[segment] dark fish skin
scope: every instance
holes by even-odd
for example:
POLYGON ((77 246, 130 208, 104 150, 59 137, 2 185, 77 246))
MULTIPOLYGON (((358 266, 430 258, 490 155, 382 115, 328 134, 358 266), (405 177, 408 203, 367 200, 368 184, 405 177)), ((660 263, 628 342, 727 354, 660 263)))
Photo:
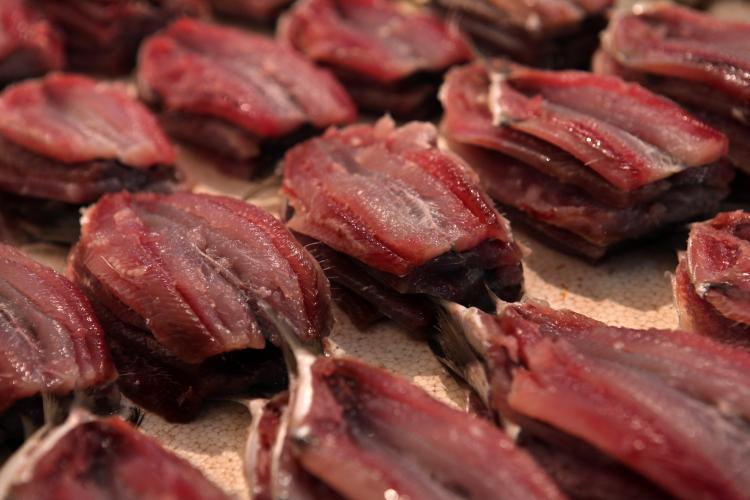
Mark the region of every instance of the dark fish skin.
POLYGON ((117 364, 126 375, 121 381, 122 389, 135 400, 172 420, 192 420, 206 396, 249 391, 264 393, 281 389, 287 383, 280 352, 272 344, 279 344, 278 333, 259 303, 269 306, 289 323, 302 342, 318 342, 331 331, 330 286, 316 261, 279 221, 265 211, 244 202, 221 196, 181 193, 170 195, 122 193, 105 197, 87 212, 79 241, 69 257, 69 272, 91 298, 102 321, 117 364))
POLYGON ((423 334, 431 324, 432 304, 423 297, 406 295, 402 294, 368 274, 367 269, 356 261, 332 249, 321 242, 314 240, 299 233, 294 235, 318 261, 332 284, 332 295, 353 322, 363 329, 386 317, 400 324, 416 335, 423 334))
POLYGON ((105 159, 78 163, 71 165, 41 156, 0 137, 0 187, 3 191, 25 197, 31 200, 39 199, 41 204, 45 200, 54 200, 77 208, 81 205, 94 202, 104 194, 121 190, 140 191, 168 192, 178 186, 180 175, 172 165, 159 165, 146 169, 134 169, 118 161, 105 159))
MULTIPOLYGON (((571 453, 576 447, 559 440, 566 435, 628 468, 668 494, 683 498, 747 498, 748 470, 750 434, 746 423, 750 410, 750 355, 744 349, 732 347, 686 331, 618 329, 569 311, 552 309, 536 302, 517 304, 499 304, 496 316, 447 303, 440 333, 433 341, 436 351, 456 373, 465 379, 501 419, 519 425, 528 435, 571 453)), ((540 459, 554 469, 579 461, 581 457, 557 457, 544 454, 540 459)), ((563 488, 571 488, 578 481, 568 475, 563 488)), ((592 493, 585 488, 570 495, 586 497, 592 493)), ((611 481, 600 478, 604 486, 611 481)))
POLYGON ((67 498, 90 500, 112 498, 153 500, 169 498, 191 500, 229 500, 229 496, 185 460, 167 451, 152 438, 141 433, 119 417, 97 419, 77 409, 62 426, 42 429, 16 454, 0 473, 0 493, 4 498, 41 500, 67 498))
POLYGON ((271 395, 287 387, 287 374, 281 353, 278 349, 271 345, 261 349, 246 349, 213 356, 197 364, 184 362, 159 343, 151 334, 120 321, 104 308, 95 303, 96 312, 106 329, 107 341, 115 364, 121 373, 117 382, 122 393, 135 403, 158 414, 170 422, 188 423, 198 417, 207 399, 248 393, 257 396, 271 395))
POLYGON ((248 452, 248 469, 251 479, 262 481, 253 499, 272 498, 298 498, 286 487, 298 488, 304 485, 303 498, 373 499, 406 496, 411 499, 564 498, 554 484, 523 451, 516 447, 506 435, 484 420, 444 405, 404 379, 352 358, 313 358, 297 357, 297 379, 292 385, 288 406, 277 398, 268 403, 259 416, 248 452))

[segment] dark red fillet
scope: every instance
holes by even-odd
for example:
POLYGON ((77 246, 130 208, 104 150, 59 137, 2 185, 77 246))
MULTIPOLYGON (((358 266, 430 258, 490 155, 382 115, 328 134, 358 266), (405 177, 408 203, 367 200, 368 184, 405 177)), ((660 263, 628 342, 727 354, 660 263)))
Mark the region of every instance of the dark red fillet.
POLYGON ((169 133, 179 139, 212 151, 233 160, 247 162, 259 156, 262 148, 303 133, 306 127, 321 129, 333 124, 348 123, 355 119, 356 111, 345 90, 328 71, 316 67, 297 52, 278 44, 271 39, 230 28, 182 19, 148 40, 141 49, 137 77, 142 96, 162 112, 162 120, 169 133))
POLYGON ((268 22, 273 20, 280 11, 290 3, 290 0, 210 0, 211 6, 216 13, 229 17, 246 19, 257 22, 268 22))
POLYGON ((478 47, 490 55, 506 55, 516 60, 538 66, 566 68, 583 68, 588 66, 590 56, 598 45, 598 33, 606 24, 604 17, 607 11, 613 4, 614 0, 544 0, 531 2, 526 0, 438 0, 434 2, 445 11, 447 16, 455 19, 460 27, 471 36, 478 47))
POLYGON ((42 239, 74 241, 76 236, 69 231, 60 231, 61 227, 77 227, 79 205, 95 202, 104 193, 123 190, 169 191, 177 185, 179 176, 174 167, 175 153, 155 118, 131 93, 124 84, 99 82, 81 76, 54 73, 42 79, 25 81, 6 88, 0 96, 0 191, 5 192, 0 210, 6 217, 16 220, 16 229, 42 239))
POLYGON ((0 85, 24 78, 37 76, 51 70, 61 69, 64 63, 64 57, 61 38, 57 31, 38 9, 33 6, 29 0, 4 0, 0 5, 0 85))
POLYGON ((638 330, 612 327, 570 311, 556 310, 534 303, 499 305, 500 313, 493 315, 455 305, 446 307, 449 316, 435 345, 454 370, 462 374, 499 416, 520 425, 527 432, 554 443, 560 435, 574 437, 637 472, 675 497, 690 499, 711 498, 746 499, 750 486, 750 432, 747 423, 750 413, 750 353, 689 332, 668 330, 638 330))
POLYGON ((67 0, 62 2, 58 0, 36 0, 53 21, 63 32, 69 67, 73 70, 114 75, 127 73, 133 68, 138 47, 144 38, 161 28, 173 19, 182 15, 201 16, 208 14, 208 0, 67 0))
POLYGON ((714 210, 727 193, 732 172, 717 163, 726 151, 727 139, 723 134, 695 118, 674 103, 635 84, 629 84, 618 78, 576 71, 545 71, 526 68, 498 60, 486 65, 477 63, 450 71, 441 92, 445 113, 441 126, 452 147, 477 169, 490 195, 513 212, 512 217, 529 219, 537 229, 569 250, 596 259, 621 242, 651 233, 669 224, 686 220, 714 210))
POLYGON ((3 341, 0 358, 0 411, 5 411, 19 400, 42 394, 69 395, 74 391, 100 387, 114 380, 116 375, 108 350, 104 343, 104 335, 88 301, 72 283, 52 270, 30 259, 14 248, 0 244, 0 331, 3 341))
POLYGON ((81 500, 91 500, 109 498, 123 498, 155 499, 176 498, 188 500, 229 500, 228 496, 188 462, 167 451, 153 439, 139 432, 117 416, 98 420, 79 411, 73 413, 66 423, 57 428, 47 428, 35 436, 7 463, 0 476, 0 493, 3 498, 43 500, 67 498, 81 500))
POLYGON ((520 292, 521 283, 520 252, 513 240, 509 226, 479 187, 475 175, 459 158, 436 148, 436 130, 431 124, 414 121, 397 129, 390 119, 385 118, 373 125, 357 125, 341 130, 330 130, 322 137, 310 140, 290 150, 285 157, 283 191, 294 211, 288 223, 291 229, 320 242, 355 261, 371 278, 400 293, 419 293, 473 303, 477 294, 486 298, 482 283, 488 283, 496 292, 516 298, 520 292))
POLYGON ((289 398, 289 404, 276 398, 261 413, 250 442, 247 467, 253 486, 254 500, 269 498, 269 492, 274 492, 272 498, 354 498, 358 499, 407 498, 414 499, 496 498, 519 499, 537 498, 554 499, 564 497, 541 469, 503 433, 484 420, 444 405, 404 379, 354 359, 320 359, 301 362, 300 377, 289 398))
POLYGON ((739 168, 750 173, 750 162, 746 153, 750 135, 750 24, 723 20, 685 8, 661 4, 615 14, 603 37, 602 47, 594 62, 595 72, 619 74, 626 78, 637 80, 656 91, 677 100, 696 112, 705 113, 707 121, 726 133, 731 139, 729 159, 739 168))
POLYGON ((471 59, 469 49, 456 30, 431 14, 384 0, 304 0, 297 3, 280 21, 278 33, 280 39, 301 51, 313 60, 333 69, 346 84, 360 106, 377 112, 388 111, 404 116, 420 111, 434 99, 438 76, 450 66, 471 59))
POLYGON ((750 346, 750 259, 750 214, 743 211, 721 213, 711 220, 693 225, 690 232, 687 252, 681 257, 675 282, 675 297, 684 327, 690 330, 734 343, 750 346))
POLYGON ((244 377, 264 386, 284 384, 284 376, 276 376, 279 354, 267 342, 278 343, 276 332, 260 306, 264 304, 288 321, 302 342, 315 341, 328 334, 331 326, 330 291, 320 267, 278 220, 255 206, 231 198, 194 194, 160 195, 123 193, 104 197, 85 216, 81 238, 70 256, 70 273, 95 303, 111 341, 116 363, 131 366, 132 377, 154 377, 148 367, 164 376, 171 395, 191 390, 180 398, 159 400, 139 383, 127 379, 121 386, 131 397, 160 406, 154 410, 177 420, 175 406, 190 406, 194 412, 205 393, 234 391, 236 386, 204 380, 212 374, 224 379, 244 377), (268 362, 275 378, 265 376, 256 367, 268 362))
POLYGON ((145 107, 133 98, 123 85, 114 83, 99 83, 81 76, 53 74, 43 79, 24 82, 7 88, 0 97, 0 189, 23 196, 50 199, 73 204, 90 203, 105 193, 122 189, 145 189, 174 181, 173 165, 175 154, 155 119, 145 107))

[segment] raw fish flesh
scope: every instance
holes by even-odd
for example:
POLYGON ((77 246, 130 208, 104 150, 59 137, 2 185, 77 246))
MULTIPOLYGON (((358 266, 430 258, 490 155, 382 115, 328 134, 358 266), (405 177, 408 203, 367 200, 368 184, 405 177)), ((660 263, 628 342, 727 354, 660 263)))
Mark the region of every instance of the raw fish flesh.
POLYGON ((279 351, 272 344, 279 344, 278 334, 259 304, 266 304, 290 324, 301 341, 315 343, 329 333, 332 323, 328 282, 314 258, 299 244, 279 221, 266 212, 250 204, 228 197, 183 193, 169 195, 121 193, 104 197, 84 215, 82 234, 69 259, 69 271, 93 303, 101 319, 117 365, 122 373, 119 385, 132 400, 173 420, 190 420, 208 395, 250 391, 255 385, 266 391, 281 388, 286 382, 279 351))
POLYGON ((598 73, 617 74, 642 84, 681 103, 727 134, 730 139, 729 157, 735 166, 745 172, 750 172, 750 159, 747 146, 750 142, 750 23, 722 19, 687 8, 661 3, 615 13, 602 37, 602 46, 594 59, 593 69, 598 73))
POLYGON ((278 38, 317 62, 332 69, 345 84, 360 107, 377 112, 387 112, 406 117, 427 113, 434 103, 439 79, 442 72, 452 65, 471 59, 469 48, 456 29, 432 14, 412 6, 407 7, 387 0, 303 0, 297 2, 279 21, 278 38))
POLYGON ((508 436, 482 419, 444 405, 404 379, 355 359, 297 358, 298 375, 287 401, 283 396, 272 400, 256 414, 256 424, 248 448, 246 467, 249 475, 254 500, 269 498, 354 499, 409 498, 414 500, 471 498, 550 499, 564 498, 555 485, 527 454, 515 446, 508 436))
MULTIPOLYGON (((356 110, 345 90, 328 71, 316 67, 301 55, 267 37, 185 18, 177 21, 145 42, 140 51, 137 78, 142 97, 160 112, 162 123, 173 137, 238 162, 249 163, 260 156, 264 148, 280 147, 313 130, 353 121, 356 116, 356 110)), ((253 167, 250 163, 247 175, 252 175, 253 167)))
POLYGON ((118 408, 119 394, 113 384, 116 374, 102 329, 89 302, 77 287, 53 270, 29 258, 11 246, 0 244, 0 337, 4 341, 0 353, 0 455, 20 444, 28 429, 58 418, 65 413, 71 402, 88 406, 95 411, 108 412, 118 408))
POLYGON ((578 71, 554 71, 530 69, 500 59, 483 64, 478 62, 449 71, 440 95, 446 112, 440 126, 452 149, 477 170, 488 193, 514 218, 525 223, 566 250, 596 260, 621 243, 653 233, 666 226, 712 212, 728 193, 733 174, 721 157, 727 152, 728 138, 671 101, 619 78, 578 71))
POLYGON ((46 427, 33 436, 11 459, 0 472, 0 498, 42 500, 66 498, 85 500, 120 498, 131 498, 161 500, 169 498, 189 500, 229 500, 229 496, 185 460, 164 449, 158 442, 134 429, 130 424, 118 417, 99 419, 77 409, 60 427, 46 427))
POLYGON ((383 295, 378 289, 387 288, 401 294, 419 294, 476 304, 489 302, 485 286, 510 299, 519 297, 522 283, 520 252, 512 237, 508 223, 494 208, 490 200, 479 187, 476 176, 460 158, 436 148, 436 129, 429 123, 412 122, 398 128, 390 118, 383 118, 374 125, 356 125, 341 130, 331 129, 324 135, 301 144, 286 153, 282 194, 288 199, 291 210, 288 227, 335 252, 332 256, 312 247, 332 276, 354 274, 347 283, 346 278, 334 278, 338 284, 383 309, 384 314, 396 319, 385 302, 377 303, 372 295, 383 295), (365 285, 371 280, 381 283, 380 287, 365 285))
POLYGON ((95 81, 86 77, 70 74, 53 73, 41 79, 24 81, 7 87, 0 95, 0 210, 4 218, 16 221, 10 229, 13 241, 37 240, 70 243, 76 240, 80 205, 94 202, 105 193, 123 190, 170 191, 178 187, 182 176, 174 167, 175 152, 155 118, 145 106, 138 102, 124 84, 95 81))
POLYGON ((520 304, 500 304, 496 315, 447 303, 441 331, 435 342, 436 349, 450 367, 463 376, 495 414, 535 436, 553 443, 561 435, 577 439, 629 468, 675 497, 689 499, 709 498, 746 499, 750 486, 750 433, 747 423, 750 412, 750 353, 689 332, 668 330, 639 330, 609 326, 571 311, 557 310, 532 302, 520 304))
POLYGON ((680 258, 675 279, 675 298, 684 328, 736 344, 750 346, 750 273, 746 266, 750 265, 750 214, 743 211, 721 213, 711 220, 692 225, 689 237, 687 250, 680 258))

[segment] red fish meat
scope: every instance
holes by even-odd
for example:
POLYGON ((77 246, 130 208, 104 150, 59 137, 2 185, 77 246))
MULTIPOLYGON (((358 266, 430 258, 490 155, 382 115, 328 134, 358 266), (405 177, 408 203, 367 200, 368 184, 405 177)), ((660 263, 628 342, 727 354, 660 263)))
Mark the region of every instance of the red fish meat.
POLYGON ((178 139, 204 148, 239 162, 249 162, 258 157, 264 144, 294 139, 294 135, 303 134, 305 128, 320 129, 336 124, 349 123, 355 119, 356 111, 346 91, 328 71, 316 67, 298 53, 266 37, 220 26, 182 18, 146 41, 140 52, 137 77, 142 97, 161 111, 162 122, 169 133, 178 139))
POLYGON ((344 81, 360 107, 379 112, 387 111, 402 116, 411 116, 427 107, 434 98, 437 87, 436 78, 451 65, 467 61, 471 56, 468 47, 456 30, 432 14, 411 7, 407 8, 386 0, 305 0, 296 3, 292 9, 281 18, 278 31, 279 38, 304 53, 313 60, 330 68, 344 81))
POLYGON ((70 273, 92 300, 103 322, 117 364, 139 369, 124 370, 120 383, 126 395, 173 419, 190 419, 200 406, 201 399, 213 391, 232 392, 249 378, 261 385, 283 385, 285 381, 276 350, 267 344, 278 344, 277 333, 259 305, 265 304, 290 323, 301 340, 313 343, 329 333, 332 324, 328 283, 317 263, 274 216, 250 204, 226 197, 183 193, 169 195, 121 193, 104 197, 85 216, 81 238, 70 256, 70 273), (165 399, 155 383, 156 394, 149 394, 147 366, 157 366, 166 373, 168 392, 178 397, 165 399), (224 381, 218 384, 212 374, 224 381))
POLYGON ((692 331, 750 347, 750 283, 746 266, 750 263, 750 214, 744 211, 722 212, 711 220, 693 225, 690 232, 687 251, 681 256, 675 279, 675 298, 683 326, 692 331))
POLYGON ((356 125, 340 130, 330 130, 324 135, 301 144, 289 151, 284 158, 284 178, 282 191, 293 211, 288 223, 290 229, 311 238, 349 258, 361 273, 400 293, 422 294, 468 302, 486 298, 482 283, 487 283, 495 292, 514 298, 519 295, 522 281, 519 250, 512 237, 508 223, 495 209, 478 184, 475 174, 455 155, 441 151, 436 145, 437 134, 433 125, 422 122, 413 122, 397 128, 390 118, 383 118, 374 125, 356 125))
POLYGON ((45 428, 27 442, 0 472, 0 494, 4 498, 40 500, 66 498, 89 500, 108 498, 128 498, 153 499, 178 498, 188 500, 229 500, 229 496, 185 460, 166 450, 154 439, 141 433, 119 417, 100 419, 76 410, 61 427, 45 428))
POLYGON ((8 87, 0 96, 0 143, 3 153, 0 165, 0 188, 16 194, 77 204, 92 202, 104 193, 125 188, 135 189, 148 187, 152 183, 174 180, 174 151, 152 114, 129 94, 123 85, 112 83, 99 83, 82 76, 62 74, 51 74, 43 79, 24 82, 8 87))
POLYGON ((61 69, 65 61, 61 37, 59 33, 42 12, 27 0, 5 0, 0 5, 0 85, 25 78, 38 76, 52 70, 61 69))
POLYGON ((407 497, 411 499, 496 498, 501 491, 503 498, 564 498, 556 486, 536 464, 503 433, 484 420, 444 405, 404 379, 355 359, 319 359, 301 363, 299 381, 294 385, 288 402, 276 399, 264 407, 248 448, 247 467, 253 486, 255 500, 263 498, 333 498, 366 499, 407 497))
POLYGON ((686 8, 661 4, 615 14, 603 36, 602 48, 594 59, 594 68, 596 72, 616 74, 638 81, 652 89, 682 103, 690 109, 706 115, 706 119, 728 135, 731 139, 729 157, 736 166, 746 172, 750 170, 746 147, 750 139, 750 24, 721 19, 686 8))
POLYGON ((5 343, 2 351, 0 395, 0 411, 5 411, 18 401, 45 393, 49 394, 68 395, 74 391, 103 386, 114 380, 116 375, 104 338, 104 334, 88 300, 71 282, 51 269, 31 259, 12 247, 0 244, 0 330, 5 343))
POLYGON ((502 304, 497 316, 455 305, 447 306, 448 319, 440 339, 441 352, 458 372, 463 372, 487 403, 500 416, 543 438, 549 429, 579 439, 650 480, 670 494, 682 498, 747 498, 750 475, 748 471, 750 436, 746 423, 750 410, 750 353, 689 332, 668 330, 639 330, 613 327, 569 311, 552 309, 538 303, 502 304), (485 369, 465 371, 472 358, 485 369))
POLYGON ((4 460, 8 453, 22 444, 29 431, 48 422, 64 418, 72 403, 98 412, 107 413, 119 409, 120 398, 114 381, 117 376, 101 327, 88 300, 75 285, 51 269, 29 258, 13 247, 0 244, 0 333, 4 342, 0 362, 0 454, 4 460))
POLYGON ((82 76, 54 73, 41 79, 24 81, 8 87, 0 95, 0 189, 8 201, 0 209, 18 220, 17 224, 35 228, 34 232, 44 239, 58 233, 58 227, 71 225, 61 219, 78 220, 78 206, 96 201, 103 194, 124 189, 133 190, 168 191, 176 187, 181 177, 174 168, 175 152, 151 112, 133 97, 126 86, 118 83, 98 82, 82 76), (26 208, 36 206, 48 215, 41 217, 26 208))
POLYGON ((454 149, 479 171, 485 187, 497 201, 514 212, 516 218, 529 219, 548 236, 569 250, 595 259, 603 256, 609 248, 626 240, 646 235, 668 224, 691 218, 713 210, 727 194, 732 175, 726 166, 718 165, 728 146, 726 137, 673 103, 635 84, 627 83, 618 78, 577 71, 552 71, 536 70, 497 60, 486 65, 478 63, 451 70, 441 91, 445 112, 441 128, 454 149))

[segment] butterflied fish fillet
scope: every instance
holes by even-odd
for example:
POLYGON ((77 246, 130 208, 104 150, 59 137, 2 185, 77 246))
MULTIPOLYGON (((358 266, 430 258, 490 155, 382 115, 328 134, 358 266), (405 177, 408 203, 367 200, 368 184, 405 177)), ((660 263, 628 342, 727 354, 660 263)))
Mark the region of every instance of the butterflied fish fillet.
POLYGON ((569 311, 552 309, 538 303, 501 304, 497 316, 455 305, 446 305, 446 322, 437 342, 438 351, 455 371, 462 374, 497 415, 544 439, 559 433, 583 441, 605 455, 622 463, 676 497, 691 499, 706 498, 746 498, 749 490, 750 433, 746 424, 750 410, 750 353, 689 332, 668 330, 639 330, 613 327, 569 311))

